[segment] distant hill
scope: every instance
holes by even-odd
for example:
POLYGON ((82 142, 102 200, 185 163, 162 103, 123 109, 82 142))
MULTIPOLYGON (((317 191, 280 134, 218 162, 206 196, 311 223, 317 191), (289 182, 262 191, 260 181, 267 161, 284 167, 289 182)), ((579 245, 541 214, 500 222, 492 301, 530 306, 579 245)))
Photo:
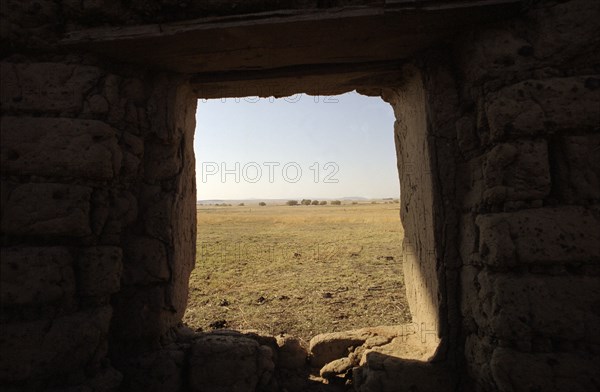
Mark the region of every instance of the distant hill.
POLYGON ((206 205, 211 204, 223 204, 221 203, 236 204, 243 203, 256 204, 260 202, 273 203, 281 203, 283 204, 289 200, 300 200, 304 199, 319 200, 324 200, 329 201, 333 200, 350 201, 357 201, 380 200, 392 200, 392 198, 377 198, 371 199, 366 197, 356 196, 349 196, 337 198, 331 198, 309 197, 303 196, 301 197, 292 198, 276 199, 262 199, 258 198, 236 199, 211 199, 197 200, 197 204, 202 204, 206 205))

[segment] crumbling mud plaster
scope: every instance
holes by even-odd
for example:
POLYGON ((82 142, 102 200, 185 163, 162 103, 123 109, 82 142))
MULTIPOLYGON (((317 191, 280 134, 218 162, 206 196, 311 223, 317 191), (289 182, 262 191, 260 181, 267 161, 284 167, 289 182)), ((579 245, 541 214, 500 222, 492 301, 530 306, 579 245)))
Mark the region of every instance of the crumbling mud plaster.
POLYGON ((8 0, 2 2, 0 120, 0 387, 8 391, 311 391, 323 387, 304 376, 313 365, 324 379, 350 378, 355 391, 598 391, 600 272, 600 29, 600 4, 594 0, 453 2, 449 1, 280 1, 220 2, 8 0), (362 94, 383 96, 396 113, 395 133, 401 189, 401 216, 406 234, 403 246, 405 279, 414 323, 317 336, 304 348, 296 339, 226 331, 199 335, 180 325, 187 299, 188 277, 195 260, 194 118, 196 99, 255 95, 336 94, 356 89, 362 94))

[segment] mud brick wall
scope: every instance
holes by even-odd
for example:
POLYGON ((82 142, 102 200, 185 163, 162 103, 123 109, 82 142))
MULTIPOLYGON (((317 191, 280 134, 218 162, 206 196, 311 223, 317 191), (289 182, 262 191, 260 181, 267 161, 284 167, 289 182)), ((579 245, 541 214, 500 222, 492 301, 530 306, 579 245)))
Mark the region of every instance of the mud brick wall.
POLYGON ((580 1, 542 4, 519 19, 468 34, 456 49, 461 110, 456 126, 459 151, 457 191, 460 195, 460 237, 462 322, 465 336, 465 354, 470 374, 480 391, 588 391, 597 389, 600 383, 596 370, 600 359, 600 349, 597 331, 600 327, 597 305, 600 298, 600 132, 600 86, 599 25, 592 19, 600 14, 599 3, 580 1))
POLYGON ((193 130, 195 103, 176 79, 165 75, 118 74, 79 58, 42 59, 17 56, 2 60, 1 178, 1 275, 0 298, 2 309, 0 380, 2 384, 33 389, 64 384, 95 383, 118 386, 121 377, 106 361, 107 355, 124 359, 134 350, 147 350, 181 319, 187 302, 187 279, 194 262, 194 248, 181 246, 194 240, 195 187, 192 135, 183 130, 193 130))
MULTIPOLYGON (((1 10, 0 229, 0 385, 4 390, 167 391, 205 390, 218 385, 243 385, 247 389, 275 390, 284 350, 270 337, 198 336, 177 327, 185 310, 189 275, 195 260, 195 184, 193 142, 195 101, 189 75, 172 74, 145 64, 123 64, 79 48, 73 51, 57 44, 66 31, 99 26, 129 26, 217 15, 238 15, 259 10, 328 8, 321 2, 249 2, 241 8, 235 1, 195 3, 184 11, 178 1, 3 1, 1 10), (231 369, 241 363, 245 380, 236 380, 231 369)), ((393 85, 371 85, 368 73, 352 78, 372 94, 379 92, 394 107, 398 166, 402 188, 401 217, 407 235, 403 247, 408 296, 414 321, 433 331, 436 338, 427 362, 377 356, 357 370, 356 389, 363 392, 398 391, 585 391, 598 390, 600 274, 600 26, 600 3, 592 0, 527 1, 518 17, 472 29, 402 61, 393 80, 393 85)), ((349 81, 315 74, 336 92, 350 90, 349 81)), ((368 5, 370 1, 339 2, 328 5, 368 5)), ((276 91, 288 91, 290 85, 281 83, 276 91)))
MULTIPOLYGON (((403 71, 405 84, 382 95, 396 112, 395 132, 401 188, 401 216, 405 231, 403 258, 407 294, 414 322, 435 328, 441 344, 430 359, 442 366, 428 370, 432 378, 449 368, 459 381, 438 390, 450 390, 450 385, 482 391, 585 391, 598 389, 600 381, 595 371, 600 360, 597 331, 600 327, 600 317, 595 308, 600 299, 600 69, 600 26, 593 20, 600 15, 600 4, 584 1, 539 3, 517 18, 471 31, 453 44, 420 54, 403 71)), ((422 383, 423 390, 436 390, 434 386, 422 383)), ((383 380, 394 379, 388 373, 383 380)))

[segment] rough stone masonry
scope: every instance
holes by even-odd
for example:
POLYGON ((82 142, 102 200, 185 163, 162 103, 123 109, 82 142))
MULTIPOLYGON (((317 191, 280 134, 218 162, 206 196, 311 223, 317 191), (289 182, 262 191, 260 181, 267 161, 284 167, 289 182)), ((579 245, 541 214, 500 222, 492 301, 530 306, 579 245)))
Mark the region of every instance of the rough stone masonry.
POLYGON ((442 391, 557 391, 600 391, 600 309, 600 2, 593 0, 463 0, 254 0, 250 1, 108 0, 1 0, 0 277, 0 388, 4 391, 109 391, 226 392, 352 390, 363 392, 442 391), (266 336, 256 332, 194 333, 180 324, 187 302, 188 278, 195 261, 195 177, 192 145, 197 98, 341 93, 356 90, 362 94, 381 96, 396 112, 395 136, 402 193, 401 218, 406 234, 402 250, 412 325, 382 326, 315 337, 307 348, 291 336, 266 336))

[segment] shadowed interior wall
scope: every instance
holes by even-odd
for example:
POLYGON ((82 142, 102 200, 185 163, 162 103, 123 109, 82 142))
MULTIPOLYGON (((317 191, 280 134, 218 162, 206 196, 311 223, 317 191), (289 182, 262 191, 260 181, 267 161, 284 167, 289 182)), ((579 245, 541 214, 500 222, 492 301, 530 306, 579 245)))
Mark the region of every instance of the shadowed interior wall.
POLYGON ((116 350, 136 347, 140 342, 145 349, 149 343, 157 346, 159 338, 180 322, 187 304, 189 275, 195 264, 196 216, 195 163, 193 149, 195 122, 196 98, 191 93, 188 85, 180 80, 160 76, 150 93, 148 103, 148 130, 143 136, 143 157, 137 174, 141 176, 138 197, 139 221, 132 225, 122 236, 124 256, 124 268, 121 291, 112 298, 115 311, 111 330, 116 350))
POLYGON ((2 313, 0 375, 1 382, 36 389, 52 378, 58 385, 76 377, 97 376, 101 383, 118 384, 120 377, 103 359, 108 353, 118 367, 125 368, 130 357, 159 346, 161 337, 180 322, 187 303, 188 278, 195 261, 195 182, 193 144, 196 98, 181 78, 160 74, 125 76, 110 72, 101 66, 57 61, 37 61, 30 57, 26 63, 2 62, 2 244, 1 273, 2 313))
MULTIPOLYGON (((599 361, 600 243, 600 75, 600 2, 589 0, 527 2, 520 12, 509 19, 467 28, 412 51, 378 50, 399 41, 373 36, 361 44, 384 56, 365 64, 359 53, 339 63, 293 66, 307 52, 316 60, 323 51, 315 34, 310 45, 279 53, 282 67, 269 70, 261 47, 247 53, 265 69, 247 70, 231 48, 216 48, 227 56, 229 68, 220 73, 210 54, 189 53, 181 64, 201 71, 192 75, 166 71, 170 53, 160 52, 161 68, 152 64, 152 51, 143 63, 117 56, 138 45, 136 34, 110 41, 125 26, 133 27, 189 17, 164 2, 85 2, 5 0, 2 4, 1 118, 0 297, 0 383, 6 390, 178 391, 203 390, 202 380, 189 374, 223 375, 228 383, 233 378, 227 369, 245 369, 250 390, 275 385, 277 346, 244 338, 244 344, 232 337, 202 338, 178 326, 186 305, 188 278, 195 258, 194 111, 198 96, 230 96, 269 84, 275 96, 302 92, 330 94, 356 89, 372 95, 381 95, 394 106, 402 198, 402 219, 407 235, 405 250, 408 293, 415 321, 433 324, 442 343, 429 361, 407 361, 391 352, 364 360, 355 386, 360 392, 458 389, 484 391, 590 391, 600 386, 595 370, 599 361), (93 38, 76 48, 64 44, 65 31, 80 30, 91 36, 108 25, 109 39, 96 44, 93 38), (212 339, 248 349, 247 359, 231 354, 220 357, 212 339)), ((315 8, 299 22, 308 31, 334 14, 315 8)), ((279 33, 262 13, 257 23, 264 39, 279 33)), ((368 15, 368 26, 379 25, 378 18, 400 3, 395 2, 368 15)), ((239 25, 226 32, 229 39, 246 39, 239 25)), ((362 8, 335 26, 360 20, 362 8)), ((231 20, 211 21, 210 27, 230 26, 231 20)), ((228 15, 229 9, 219 8, 209 15, 228 15)), ((153 34, 161 35, 163 25, 151 25, 153 34)), ((163 47, 168 47, 169 34, 161 36, 163 47)), ((436 38, 451 30, 445 23, 436 38)), ((199 7, 192 14, 202 16, 206 9, 199 7)))
POLYGON ((568 2, 543 2, 518 18, 469 33, 455 45, 456 76, 461 109, 455 123, 459 158, 457 186, 460 214, 459 230, 462 322, 466 359, 470 373, 480 391, 502 390, 584 391, 598 389, 600 382, 594 370, 600 355, 597 334, 590 332, 600 327, 600 318, 593 305, 600 297, 598 267, 600 256, 600 217, 598 213, 600 168, 600 87, 599 68, 600 26, 592 20, 600 15, 600 3, 576 0, 568 2))

